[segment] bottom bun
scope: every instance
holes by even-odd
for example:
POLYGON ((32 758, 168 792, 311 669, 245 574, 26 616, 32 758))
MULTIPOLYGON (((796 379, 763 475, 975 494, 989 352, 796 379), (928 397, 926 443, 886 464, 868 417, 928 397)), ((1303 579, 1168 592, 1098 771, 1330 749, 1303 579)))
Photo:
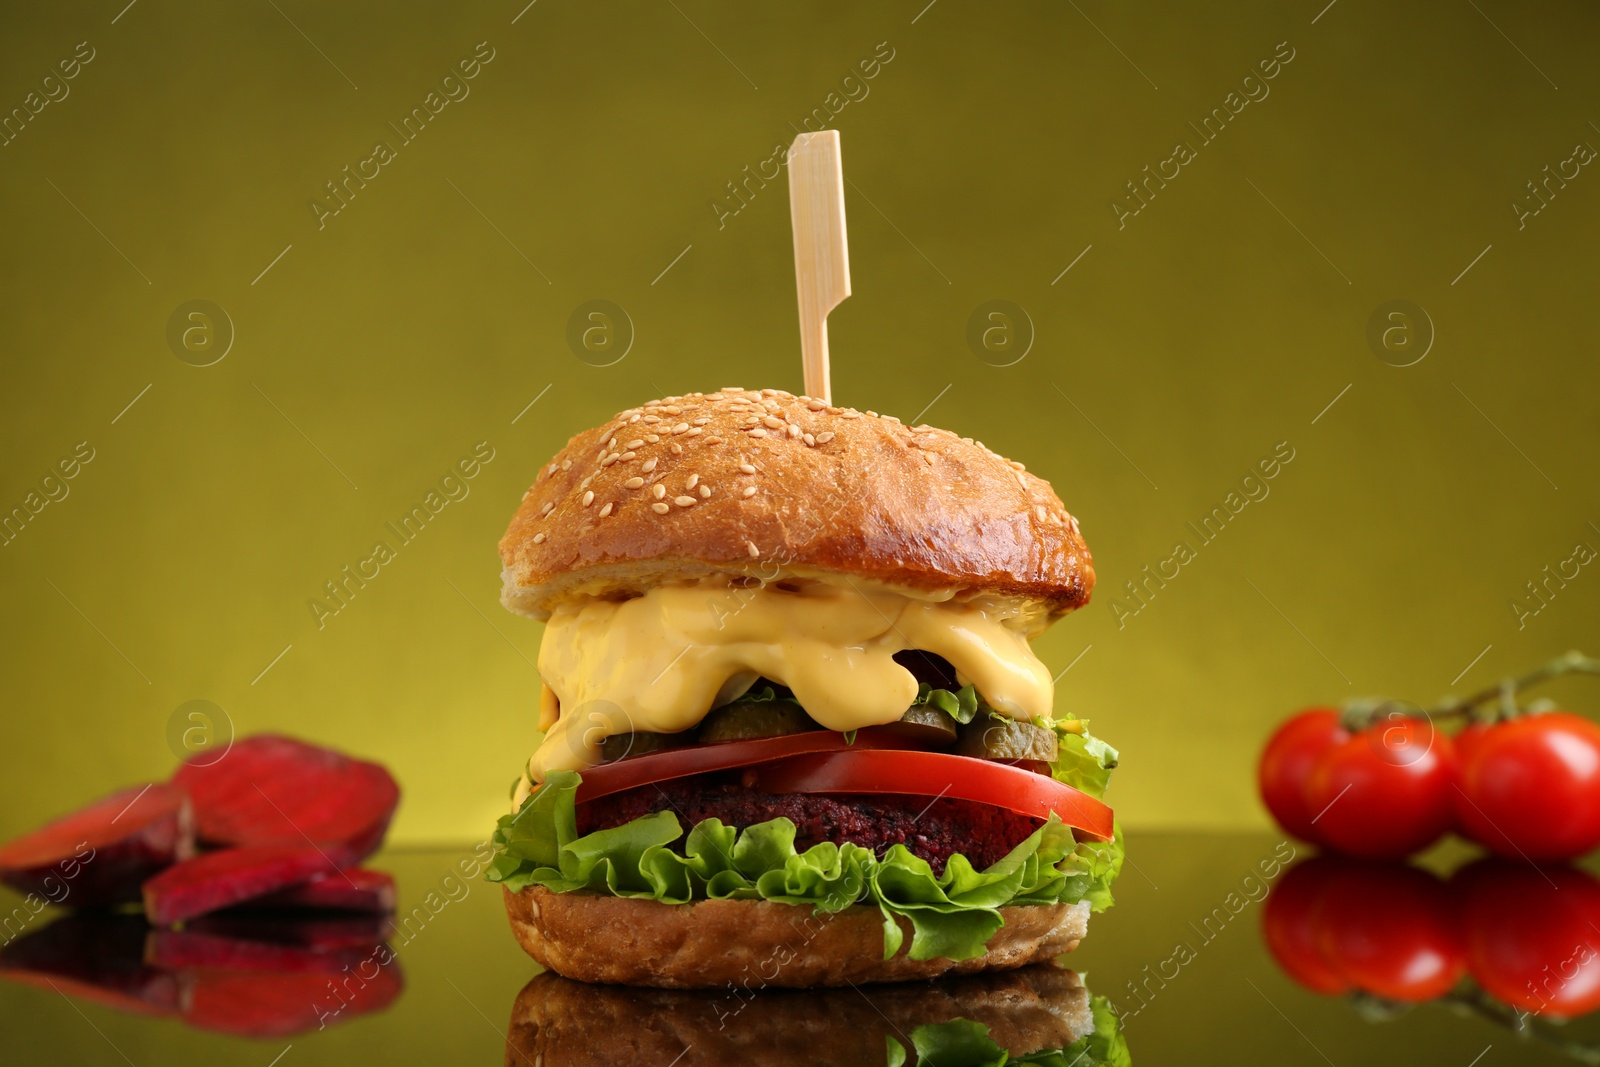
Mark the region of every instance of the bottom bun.
POLYGON ((1068 1047, 1095 1027, 1089 996, 1075 972, 1047 964, 1004 973, 874 989, 868 995, 857 990, 743 992, 623 989, 581 985, 548 973, 533 978, 518 996, 507 1032, 507 1067, 584 1067, 623 1064, 690 1067, 759 1067, 796 1064, 849 1065, 884 1063, 888 1038, 905 1047, 916 1028, 964 1019, 983 1025, 989 1038, 1016 1059, 1068 1047))
POLYGON ((999 908, 1004 924, 989 941, 985 955, 962 961, 945 959, 913 960, 907 955, 912 933, 908 920, 897 919, 906 938, 899 953, 883 960, 883 918, 878 908, 856 904, 836 913, 814 914, 812 907, 755 900, 709 900, 677 905, 584 892, 559 893, 531 885, 518 893, 504 892, 513 933, 529 956, 557 974, 584 982, 679 988, 710 988, 732 984, 749 989, 832 986, 913 980, 1012 969, 1049 960, 1075 949, 1087 930, 1089 903, 1011 906, 999 908))

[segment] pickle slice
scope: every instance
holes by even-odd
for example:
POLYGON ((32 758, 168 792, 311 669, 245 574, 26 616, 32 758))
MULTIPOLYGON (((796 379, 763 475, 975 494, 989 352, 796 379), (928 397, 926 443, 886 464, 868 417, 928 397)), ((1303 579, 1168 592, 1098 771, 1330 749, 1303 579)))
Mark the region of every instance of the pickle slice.
POLYGON ((957 740, 957 725, 950 715, 935 707, 928 705, 913 705, 899 720, 876 728, 916 740, 931 748, 948 748, 957 740))
POLYGON ((1058 745, 1054 731, 1031 723, 1019 721, 990 714, 980 716, 961 729, 957 752, 962 755, 1001 760, 1035 760, 1052 763, 1057 757, 1058 745))
POLYGON ((612 762, 630 757, 682 746, 688 738, 682 734, 646 732, 640 731, 614 735, 605 739, 601 745, 601 754, 603 762, 612 762))
POLYGON ((696 738, 701 742, 708 743, 749 740, 785 735, 820 728, 798 704, 787 700, 767 700, 756 702, 734 702, 712 710, 702 721, 696 738))

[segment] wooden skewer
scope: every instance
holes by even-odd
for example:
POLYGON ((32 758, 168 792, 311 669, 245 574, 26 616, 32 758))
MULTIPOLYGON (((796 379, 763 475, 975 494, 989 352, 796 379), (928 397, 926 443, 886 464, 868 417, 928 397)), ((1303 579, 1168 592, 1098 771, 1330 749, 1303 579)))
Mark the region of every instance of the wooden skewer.
POLYGON ((794 242, 805 394, 831 403, 828 351, 827 315, 851 294, 839 134, 837 130, 800 134, 791 145, 787 158, 794 242))

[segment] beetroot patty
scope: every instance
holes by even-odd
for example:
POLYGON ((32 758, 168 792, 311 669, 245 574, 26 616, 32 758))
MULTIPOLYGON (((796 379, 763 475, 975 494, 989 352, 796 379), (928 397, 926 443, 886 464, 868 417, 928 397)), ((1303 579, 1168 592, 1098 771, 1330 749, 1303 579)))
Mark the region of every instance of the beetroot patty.
POLYGON ((767 794, 750 790, 731 778, 700 776, 646 786, 598 798, 577 807, 577 829, 580 834, 611 828, 662 810, 673 810, 686 831, 704 819, 713 818, 740 828, 779 817, 788 817, 797 827, 795 846, 800 852, 820 842, 853 843, 869 849, 881 858, 893 844, 903 844, 941 874, 949 857, 960 852, 980 871, 1001 858, 1042 824, 1040 820, 971 801, 903 796, 805 794, 767 794))

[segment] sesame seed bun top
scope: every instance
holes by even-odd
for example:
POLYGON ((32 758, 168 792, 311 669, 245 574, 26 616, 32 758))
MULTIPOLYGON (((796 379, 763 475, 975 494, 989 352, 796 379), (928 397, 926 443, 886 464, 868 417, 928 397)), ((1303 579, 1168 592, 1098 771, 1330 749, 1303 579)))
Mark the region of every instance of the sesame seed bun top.
POLYGON ((1086 603, 1095 581, 1091 557, 1075 520, 1046 482, 973 440, 930 426, 907 427, 898 420, 772 389, 731 389, 651 401, 576 435, 539 472, 498 545, 503 566, 503 605, 542 620, 564 599, 642 592, 665 581, 721 574, 838 574, 926 592, 994 593, 1038 601, 1055 615, 1086 603))

